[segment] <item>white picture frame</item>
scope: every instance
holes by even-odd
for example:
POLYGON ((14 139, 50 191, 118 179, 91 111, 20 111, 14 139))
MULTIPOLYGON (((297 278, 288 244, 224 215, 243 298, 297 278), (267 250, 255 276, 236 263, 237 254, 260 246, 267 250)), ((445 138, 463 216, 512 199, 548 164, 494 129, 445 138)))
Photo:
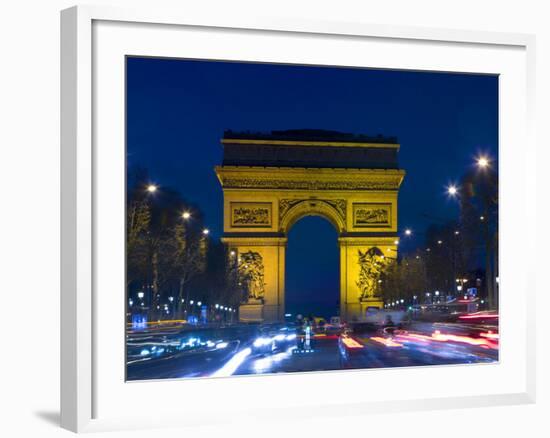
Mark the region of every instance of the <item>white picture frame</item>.
MULTIPOLYGON (((363 23, 321 22, 296 18, 250 17, 237 13, 232 16, 201 16, 185 11, 141 10, 86 6, 77 6, 61 12, 61 251, 61 426, 76 432, 119 429, 193 425, 214 417, 218 423, 232 421, 232 414, 209 402, 207 395, 218 387, 239 392, 243 404, 254 392, 251 382, 261 391, 272 391, 274 402, 263 406, 256 401, 241 418, 268 418, 275 411, 296 418, 303 416, 354 415, 377 412, 531 403, 535 398, 535 360, 534 323, 535 274, 526 262, 513 263, 506 255, 520 245, 528 251, 534 250, 536 234, 534 227, 525 229, 521 238, 508 233, 517 223, 534 223, 536 212, 535 166, 529 167, 536 153, 533 132, 535 38, 529 35, 378 25, 363 23), (503 75, 500 123, 501 147, 502 245, 501 277, 503 358, 494 368, 495 380, 479 387, 420 392, 393 389, 383 398, 372 383, 373 392, 370 397, 360 393, 325 404, 312 397, 297 404, 277 405, 283 390, 298 381, 313 391, 317 386, 352 388, 353 380, 372 381, 374 373, 397 382, 406 374, 416 380, 427 372, 420 370, 389 370, 318 373, 277 376, 134 383, 120 382, 120 372, 110 374, 105 357, 119 358, 116 345, 123 349, 123 338, 107 346, 105 332, 120 331, 119 304, 105 312, 106 298, 97 299, 104 281, 104 237, 122 230, 109 228, 105 206, 123 204, 120 189, 120 156, 115 154, 106 166, 105 156, 120 147, 120 125, 105 126, 101 90, 109 90, 118 100, 110 107, 116 123, 120 122, 120 91, 120 63, 113 64, 114 81, 108 85, 111 68, 104 61, 121 54, 171 56, 178 57, 177 49, 162 41, 169 32, 183 41, 197 31, 205 40, 194 47, 193 55, 204 51, 204 59, 217 59, 224 47, 208 44, 222 32, 233 32, 235 41, 250 42, 250 53, 254 52, 254 41, 266 37, 275 48, 280 47, 281 61, 302 62, 300 55, 289 50, 289 39, 326 39, 341 47, 351 44, 384 44, 387 48, 372 67, 415 69, 427 68, 406 55, 405 48, 437 52, 449 71, 460 71, 460 63, 464 61, 464 71, 472 71, 470 63, 481 63, 477 71, 503 75), (145 392, 160 395, 172 385, 183 385, 197 396, 191 407, 182 402, 188 415, 164 409, 162 403, 148 408, 149 415, 143 415, 139 409, 118 410, 114 407, 135 396, 139 384, 145 392), (517 310, 514 322, 518 333, 512 336, 506 316, 517 310), (511 145, 519 140, 523 146, 513 161, 511 145), (513 200, 525 209, 521 218, 511 209, 513 200), (507 290, 513 289, 518 298, 512 307, 507 290), (112 181, 115 188, 110 196, 105 189, 112 181), (134 45, 130 54, 124 46, 129 40, 134 45), (119 32, 131 32, 132 38, 125 39, 119 32), (147 40, 138 38, 147 29, 147 40), (514 184, 504 177, 515 176, 514 184), (469 58, 469 51, 481 50, 469 58), (98 140, 103 150, 97 154, 98 140), (402 53, 398 61, 394 53, 402 53)), ((476 379, 463 367, 428 367, 431 373, 444 378, 452 373, 461 373, 463 379, 476 379)), ((330 64, 348 65, 329 47, 322 56, 335 58, 330 64)), ((235 59, 266 61, 277 55, 267 53, 265 60, 235 53, 235 59)), ((305 63, 314 63, 322 57, 312 49, 312 57, 305 63)), ((110 257, 120 257, 120 244, 110 257)), ((487 372, 478 367, 476 373, 481 375, 487 372)), ((121 217, 112 221, 120 225, 121 217)))

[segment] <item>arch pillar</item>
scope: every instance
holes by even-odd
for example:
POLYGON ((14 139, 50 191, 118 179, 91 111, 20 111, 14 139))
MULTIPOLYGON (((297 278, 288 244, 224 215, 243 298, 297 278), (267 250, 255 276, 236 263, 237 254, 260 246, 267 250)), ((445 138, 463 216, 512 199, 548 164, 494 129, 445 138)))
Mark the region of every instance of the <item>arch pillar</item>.
POLYGON ((386 263, 390 263, 396 259, 398 243, 395 236, 380 236, 366 237, 357 233, 345 233, 338 239, 340 250, 340 313, 342 318, 347 321, 358 320, 364 317, 369 308, 382 309, 384 304, 377 285, 378 279, 373 265, 386 263), (377 255, 373 257, 364 257, 371 250, 375 250, 377 255), (365 279, 362 274, 362 270, 369 273, 369 279, 365 279), (372 280, 372 284, 364 284, 364 280, 372 280), (372 287, 371 292, 365 291, 372 287))
MULTIPOLYGON (((222 237, 222 242, 228 247, 230 256, 236 258, 237 282, 244 281, 251 277, 261 278, 248 288, 256 296, 250 296, 239 306, 239 317, 241 321, 246 322, 276 321, 284 319, 285 299, 285 263, 287 238, 279 236, 275 237, 222 237), (255 266, 247 266, 248 260, 254 260, 255 266)), ((237 284, 237 289, 246 292, 247 288, 245 284, 237 284)))

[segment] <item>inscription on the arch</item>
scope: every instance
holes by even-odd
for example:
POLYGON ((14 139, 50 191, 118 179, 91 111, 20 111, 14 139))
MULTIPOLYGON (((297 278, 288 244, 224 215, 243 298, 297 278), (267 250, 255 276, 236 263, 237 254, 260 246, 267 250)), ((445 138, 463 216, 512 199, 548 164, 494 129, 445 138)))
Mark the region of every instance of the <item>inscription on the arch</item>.
POLYGON ((272 214, 271 203, 260 203, 238 202, 233 202, 230 204, 231 212, 231 227, 265 227, 269 228, 271 226, 272 218, 272 214))

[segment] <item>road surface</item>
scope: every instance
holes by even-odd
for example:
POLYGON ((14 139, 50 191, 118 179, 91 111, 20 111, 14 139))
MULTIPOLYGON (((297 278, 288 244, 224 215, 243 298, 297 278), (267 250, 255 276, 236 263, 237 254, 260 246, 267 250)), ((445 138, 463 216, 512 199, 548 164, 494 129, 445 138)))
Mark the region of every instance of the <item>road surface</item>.
POLYGON ((288 342, 270 351, 257 351, 252 344, 258 335, 257 328, 250 326, 237 326, 222 328, 182 329, 178 327, 140 330, 128 333, 128 347, 127 380, 203 377, 219 377, 237 375, 337 370, 348 368, 378 368, 433 365, 487 363, 498 361, 498 335, 491 330, 474 337, 459 335, 453 326, 435 327, 431 324, 416 326, 414 331, 398 333, 392 336, 381 336, 372 333, 354 336, 353 340, 347 340, 352 349, 348 349, 337 335, 329 336, 318 335, 312 338, 311 348, 305 350, 298 347, 296 341, 288 342), (346 352, 354 353, 353 361, 346 360, 346 352))

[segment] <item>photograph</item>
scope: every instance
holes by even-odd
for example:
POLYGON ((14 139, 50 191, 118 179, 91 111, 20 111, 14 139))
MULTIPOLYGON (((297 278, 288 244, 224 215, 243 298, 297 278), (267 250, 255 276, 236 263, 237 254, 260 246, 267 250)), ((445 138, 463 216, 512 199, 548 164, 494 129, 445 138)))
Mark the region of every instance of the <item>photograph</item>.
POLYGON ((216 377, 452 365, 473 366, 499 363, 499 75, 491 74, 382 69, 347 66, 282 64, 233 61, 127 56, 125 61, 126 231, 125 264, 126 290, 113 290, 125 303, 125 381, 216 377))

